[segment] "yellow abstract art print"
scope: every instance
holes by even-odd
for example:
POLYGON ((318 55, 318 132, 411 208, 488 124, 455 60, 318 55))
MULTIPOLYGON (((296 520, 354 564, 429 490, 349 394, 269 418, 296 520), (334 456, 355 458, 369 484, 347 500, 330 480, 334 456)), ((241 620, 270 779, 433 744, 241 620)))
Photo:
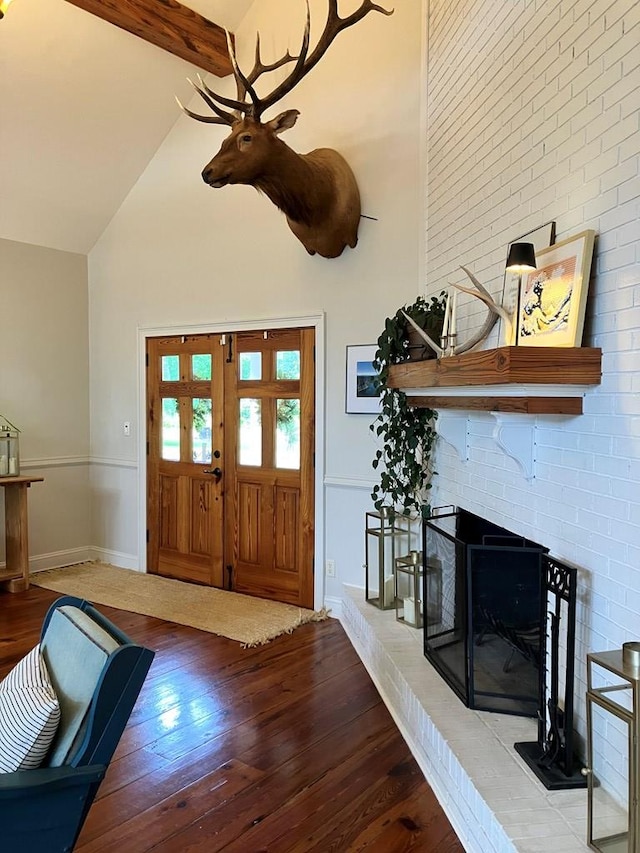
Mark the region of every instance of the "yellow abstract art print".
POLYGON ((537 269, 522 277, 517 324, 517 346, 544 346, 579 347, 582 343, 587 295, 595 236, 595 231, 588 230, 536 253, 537 269))

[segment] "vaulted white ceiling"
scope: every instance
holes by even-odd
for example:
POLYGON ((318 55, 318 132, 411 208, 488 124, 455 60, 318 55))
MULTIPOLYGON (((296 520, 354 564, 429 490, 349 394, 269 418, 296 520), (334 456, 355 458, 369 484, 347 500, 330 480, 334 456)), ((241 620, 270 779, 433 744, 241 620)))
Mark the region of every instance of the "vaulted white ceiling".
MULTIPOLYGON (((62 0, 15 0, 0 24, 0 237, 81 253, 88 253, 179 116, 174 94, 186 101, 193 92, 185 79, 197 72, 190 64, 62 0)), ((234 32, 253 0, 183 0, 185 5, 234 32)))

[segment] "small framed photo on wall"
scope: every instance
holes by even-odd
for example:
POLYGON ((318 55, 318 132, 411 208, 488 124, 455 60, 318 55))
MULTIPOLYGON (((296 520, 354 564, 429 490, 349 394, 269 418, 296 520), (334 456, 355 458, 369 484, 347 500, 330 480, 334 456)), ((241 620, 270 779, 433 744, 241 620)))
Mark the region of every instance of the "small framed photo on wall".
POLYGON ((349 345, 346 349, 346 399, 345 410, 347 414, 380 414, 380 394, 377 381, 377 372, 374 367, 373 362, 377 348, 377 345, 349 345))

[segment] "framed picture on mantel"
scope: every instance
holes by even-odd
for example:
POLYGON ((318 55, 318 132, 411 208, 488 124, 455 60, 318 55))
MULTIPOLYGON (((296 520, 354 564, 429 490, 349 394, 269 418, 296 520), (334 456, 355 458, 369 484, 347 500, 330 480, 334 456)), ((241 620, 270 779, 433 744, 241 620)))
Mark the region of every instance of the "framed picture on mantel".
POLYGON ((536 253, 537 269, 522 276, 516 330, 518 346, 580 347, 582 343, 587 296, 595 237, 595 231, 587 230, 536 253))

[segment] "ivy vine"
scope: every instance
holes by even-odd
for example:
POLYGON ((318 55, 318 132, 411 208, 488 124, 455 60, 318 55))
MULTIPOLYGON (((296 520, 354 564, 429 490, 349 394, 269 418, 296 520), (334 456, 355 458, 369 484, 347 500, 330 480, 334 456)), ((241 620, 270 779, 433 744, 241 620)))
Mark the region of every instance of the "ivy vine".
POLYGON ((420 295, 413 303, 398 310, 394 316, 385 320, 385 327, 378 339, 374 365, 377 372, 381 399, 381 412, 370 428, 382 442, 382 447, 378 449, 372 462, 373 469, 380 471, 379 483, 374 486, 371 496, 377 510, 390 509, 399 514, 429 518, 431 508, 428 498, 433 472, 431 461, 432 450, 436 438, 435 423, 438 413, 430 409, 411 406, 405 393, 398 389, 388 387, 389 367, 407 361, 409 357, 409 347, 407 337, 407 322, 403 314, 403 310, 438 342, 445 311, 445 295, 443 291, 438 297, 433 297, 428 301, 420 295))

